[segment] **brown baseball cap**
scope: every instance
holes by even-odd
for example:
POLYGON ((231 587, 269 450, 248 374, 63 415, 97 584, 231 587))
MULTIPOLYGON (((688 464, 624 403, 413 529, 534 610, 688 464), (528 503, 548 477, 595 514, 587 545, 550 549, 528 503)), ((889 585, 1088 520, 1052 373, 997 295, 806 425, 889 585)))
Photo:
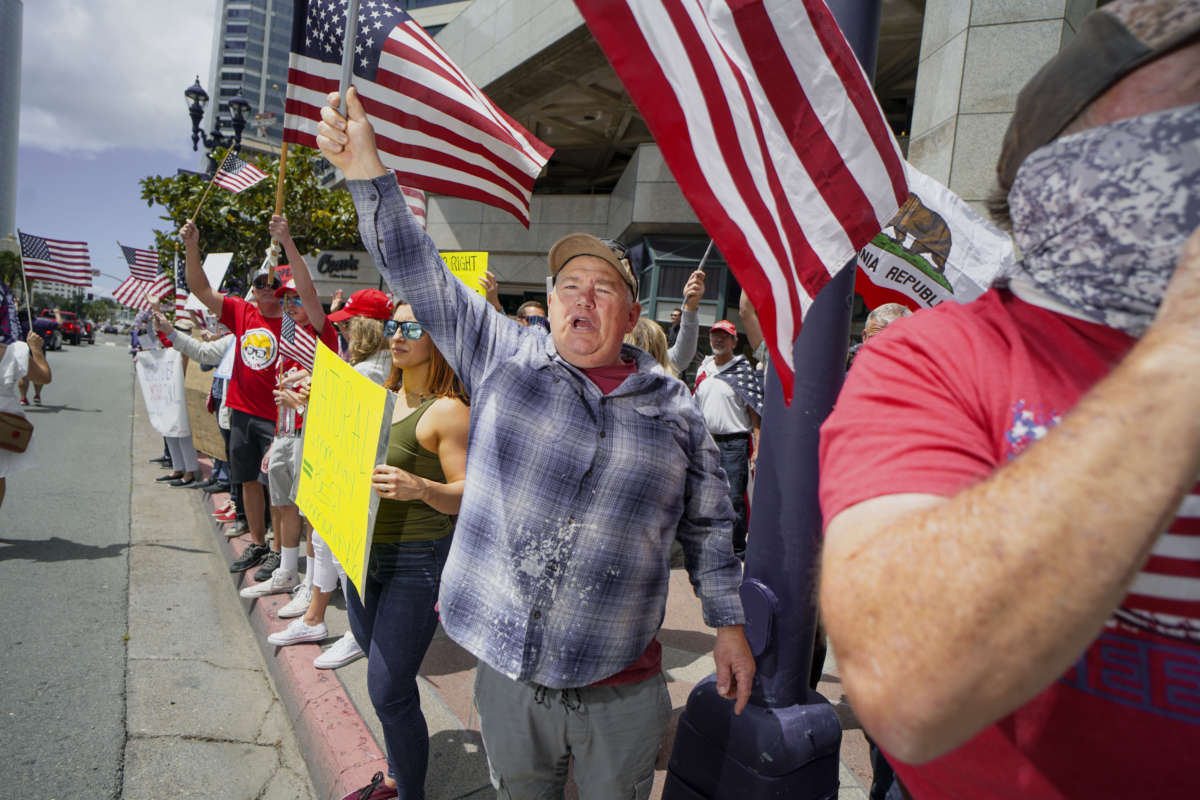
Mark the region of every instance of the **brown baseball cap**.
POLYGON ((1085 17, 1075 38, 1039 70, 1020 92, 1015 111, 1005 135, 996 175, 1003 190, 1008 191, 1021 164, 1030 153, 1054 140, 1088 104, 1130 72, 1176 48, 1200 34, 1200 0, 1115 0, 1085 17))
POLYGON ((636 300, 638 293, 638 283, 627 258, 624 246, 614 242, 610 244, 592 235, 583 233, 572 233, 558 240, 549 251, 548 258, 551 276, 556 277, 558 273, 570 259, 583 255, 590 255, 601 259, 614 268, 623 280, 631 289, 636 300))

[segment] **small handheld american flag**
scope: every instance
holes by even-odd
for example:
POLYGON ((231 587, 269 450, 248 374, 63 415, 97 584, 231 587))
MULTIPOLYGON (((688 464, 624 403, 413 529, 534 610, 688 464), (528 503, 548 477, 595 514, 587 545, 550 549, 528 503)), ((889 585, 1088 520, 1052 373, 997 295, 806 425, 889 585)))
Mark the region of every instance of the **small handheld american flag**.
POLYGON ((229 153, 213 178, 214 183, 234 193, 238 193, 255 185, 265 179, 267 175, 252 164, 241 159, 233 153, 229 153))
POLYGON ((123 245, 117 242, 127 262, 130 274, 135 278, 145 281, 153 281, 156 277, 158 270, 159 260, 157 251, 153 250, 140 249, 123 245))
POLYGON ((307 330, 307 326, 298 326, 289 314, 285 313, 282 317, 280 343, 280 354, 296 361, 311 373, 314 367, 317 339, 307 330))

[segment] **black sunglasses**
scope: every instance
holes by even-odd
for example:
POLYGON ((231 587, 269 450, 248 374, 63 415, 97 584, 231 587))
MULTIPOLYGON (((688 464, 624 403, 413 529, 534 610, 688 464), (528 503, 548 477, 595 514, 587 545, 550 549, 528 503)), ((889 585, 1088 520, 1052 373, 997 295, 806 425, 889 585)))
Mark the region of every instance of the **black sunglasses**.
POLYGON ((253 280, 252 287, 260 290, 269 288, 274 290, 279 288, 281 286, 281 282, 277 277, 270 280, 264 275, 260 275, 253 280))
POLYGON ((384 337, 389 339, 395 336, 398 331, 402 334, 403 338, 409 340, 417 340, 421 338, 424 332, 422 326, 419 322, 411 321, 407 321, 387 320, 384 324, 384 337))

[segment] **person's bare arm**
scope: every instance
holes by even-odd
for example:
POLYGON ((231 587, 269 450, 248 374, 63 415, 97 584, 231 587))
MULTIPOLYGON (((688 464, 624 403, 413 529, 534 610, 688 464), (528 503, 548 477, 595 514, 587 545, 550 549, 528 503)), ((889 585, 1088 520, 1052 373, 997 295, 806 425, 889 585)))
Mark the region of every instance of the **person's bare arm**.
POLYGON ((185 276, 190 291, 215 315, 220 316, 224 297, 211 286, 203 270, 199 249, 199 231, 193 221, 189 220, 180 229, 179 234, 185 245, 185 276))
POLYGON ((52 377, 51 369, 44 355, 43 340, 37 333, 30 331, 26 339, 30 352, 29 361, 25 377, 33 383, 45 385, 51 383, 52 377))
POLYGON ((921 495, 887 495, 847 508, 827 524, 820 582, 821 613, 857 716, 885 750, 912 764, 931 760, 962 744, 987 725, 1016 709, 1058 678, 1084 651, 1116 608, 1200 471, 1200 282, 1200 234, 1191 236, 1154 325, 1110 375, 1094 387, 1053 431, 986 480, 950 498, 921 495))
POLYGON ((757 350, 764 338, 756 310, 750 301, 747 293, 743 290, 739 303, 739 313, 741 317, 743 328, 751 351, 757 350))
POLYGON ((494 274, 486 270, 480 280, 480 287, 484 290, 485 298, 490 305, 498 311, 504 312, 498 297, 498 284, 494 274))
POLYGON ((325 315, 305 260, 290 234, 290 230, 286 218, 281 215, 275 215, 270 219, 269 228, 272 236, 283 245, 292 273, 293 280, 305 311, 311 324, 318 336, 324 331, 325 315))
POLYGON ((382 497, 393 500, 420 500, 443 514, 457 514, 460 508, 465 481, 466 453, 469 423, 469 409, 457 400, 439 399, 418 423, 417 437, 422 446, 433 445, 430 449, 437 453, 446 483, 433 481, 386 464, 377 464, 372 477, 372 489, 382 497))

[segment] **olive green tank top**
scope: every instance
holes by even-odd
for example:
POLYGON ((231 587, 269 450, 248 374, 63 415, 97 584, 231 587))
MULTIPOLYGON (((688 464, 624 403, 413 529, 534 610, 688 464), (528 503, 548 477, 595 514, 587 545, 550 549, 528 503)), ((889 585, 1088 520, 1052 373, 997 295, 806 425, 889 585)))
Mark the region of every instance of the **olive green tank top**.
MULTIPOLYGON (((453 525, 451 516, 440 513, 420 500, 400 501, 381 498, 373 532, 374 542, 429 541, 442 538, 452 533, 453 525)), ((422 447, 417 441, 416 428, 420 419, 437 398, 426 401, 403 419, 392 424, 389 437, 386 463, 431 481, 446 483, 438 456, 422 447)))

